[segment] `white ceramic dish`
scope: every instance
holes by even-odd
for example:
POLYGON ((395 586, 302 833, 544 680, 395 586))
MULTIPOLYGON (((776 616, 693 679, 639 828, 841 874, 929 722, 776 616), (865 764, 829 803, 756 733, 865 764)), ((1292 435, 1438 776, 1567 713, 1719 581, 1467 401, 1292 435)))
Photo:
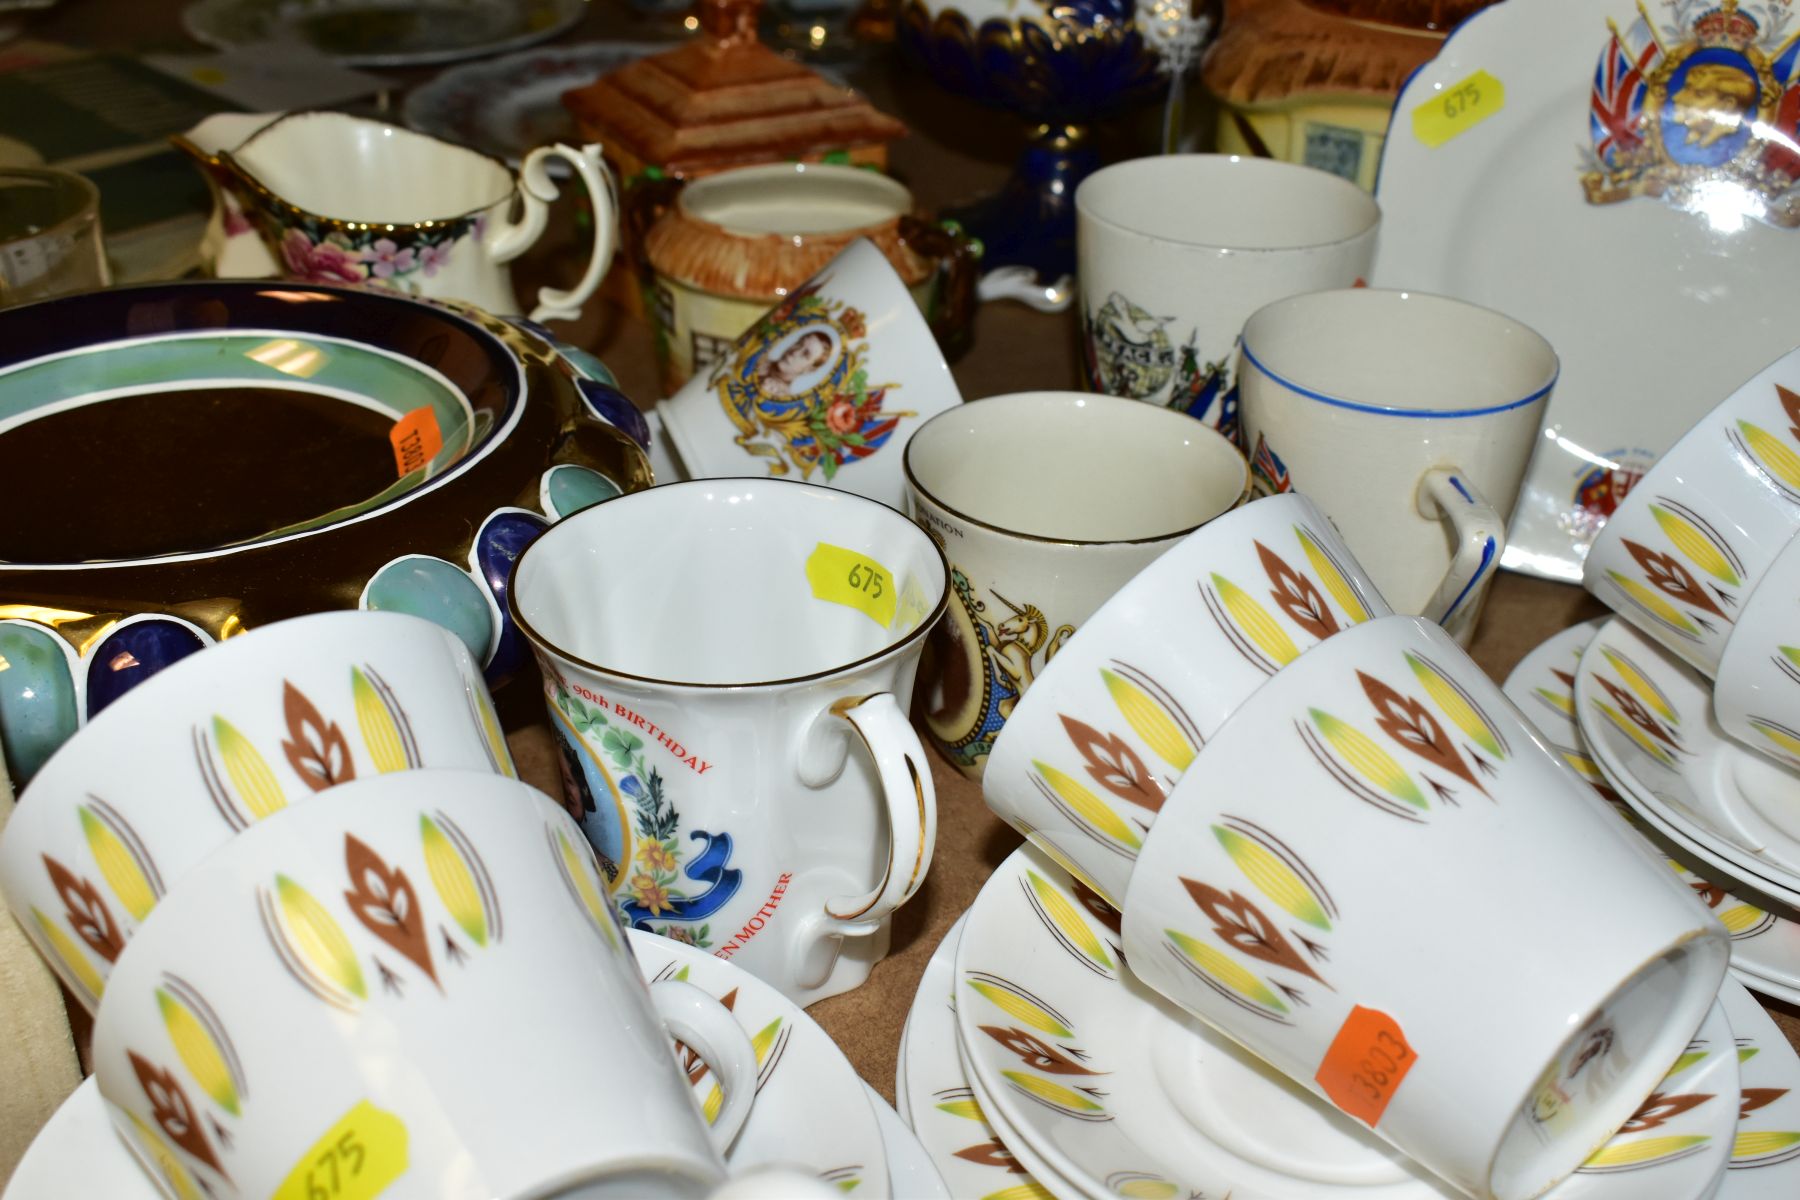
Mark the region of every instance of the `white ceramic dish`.
POLYGON ((899 1062, 897 1092, 907 1096, 902 1110, 955 1197, 1001 1197, 1007 1200, 1049 1200, 1054 1194, 1029 1174, 1001 1141, 973 1093, 959 1057, 953 999, 954 957, 967 918, 965 913, 948 931, 927 965, 908 1015, 899 1062))
POLYGON ((0 1200, 162 1200, 162 1195, 115 1132, 93 1076, 84 1080, 43 1126, 10 1177, 0 1200))
MULTIPOLYGON (((753 1039, 761 1068, 757 1104, 726 1159, 735 1170, 768 1163, 806 1164, 853 1196, 893 1197, 897 1200, 935 1200, 950 1193, 932 1189, 932 1175, 900 1131, 881 1120, 882 1105, 819 1026, 768 985, 725 962, 665 938, 633 932, 631 946, 645 979, 684 978, 723 1000, 753 1039)), ((162 1195, 113 1130, 93 1078, 83 1082, 43 1128, 16 1169, 0 1200, 158 1200, 162 1195)), ((704 1105, 713 1087, 710 1074, 701 1074, 694 1084, 704 1105)))
MULTIPOLYGON (((403 121, 414 130, 473 148, 517 167, 531 148, 560 141, 574 143, 579 139, 575 122, 561 102, 562 92, 590 84, 604 74, 671 45, 667 43, 595 42, 539 48, 448 69, 407 94, 402 110, 403 121)), ((552 165, 552 175, 567 171, 552 165)))
POLYGON ((898 1112, 865 1083, 864 1091, 879 1125, 887 1158, 890 1186, 893 1200, 953 1200, 928 1152, 898 1112))
POLYGON ((1800 924, 1765 909, 1771 903, 1753 895, 1731 876, 1694 858, 1668 840, 1652 834, 1611 785, 1591 755, 1575 719, 1574 684, 1582 653, 1608 618, 1601 618, 1565 629, 1540 644, 1517 665, 1504 683, 1505 694, 1527 715, 1577 774, 1590 783, 1667 856, 1667 863, 1712 910, 1731 934, 1732 971, 1756 989, 1781 988, 1767 994, 1800 996, 1800 924))
MULTIPOLYGON (((1060 1179, 1084 1196, 1148 1194, 1158 1184, 1173 1185, 1175 1193, 1229 1194, 1236 1200, 1402 1200, 1458 1196, 1351 1122, 1120 972, 1116 932, 1084 902, 1067 875, 1029 847, 1003 863, 970 911, 955 961, 957 1032, 968 1058, 975 1095, 1015 1154, 1030 1154, 1045 1170, 1039 1181, 1060 1179)), ((1717 1005, 1650 1103, 1580 1171, 1548 1194, 1554 1200, 1695 1200, 1708 1191, 1729 1155, 1736 1083, 1729 1029, 1717 1005)))
POLYGON ((312 0, 299 4, 278 0, 199 0, 182 11, 182 27, 197 40, 225 51, 271 42, 312 46, 319 54, 341 65, 384 67, 421 66, 516 50, 553 38, 580 21, 587 11, 586 0, 312 0))
MULTIPOLYGON (((857 1198, 890 1196, 884 1140, 876 1113, 854 1068, 820 1026, 772 986, 721 959, 668 938, 632 930, 630 945, 645 980, 681 979, 720 999, 751 1035, 760 1066, 756 1104, 726 1159, 734 1175, 749 1167, 770 1164, 803 1164, 812 1167, 820 1179, 857 1198)), ((718 1103, 709 1072, 694 1082, 705 1108, 718 1103)))
POLYGON ((1737 1131, 1728 1170, 1715 1200, 1790 1200, 1800 1193, 1800 1058, 1768 1015, 1742 988, 1726 986, 1719 998, 1731 1023, 1738 1050, 1741 1099, 1737 1131))
MULTIPOLYGON (((1383 152, 1377 191, 1386 218, 1371 283, 1443 293, 1506 312, 1547 336, 1562 358, 1562 372, 1511 525, 1503 566, 1561 580, 1579 580, 1585 547, 1617 498, 1688 427, 1743 380, 1794 344, 1790 283, 1800 265, 1800 233, 1748 219, 1733 204, 1735 189, 1719 189, 1710 213, 1684 212, 1651 195, 1590 205, 1581 176, 1593 142, 1589 118, 1612 21, 1629 37, 1638 13, 1631 0, 1511 0, 1480 12, 1461 25, 1400 95, 1383 152), (1420 121, 1428 135, 1454 134, 1432 146, 1420 140, 1420 121)), ((1685 51, 1689 33, 1660 30, 1672 58, 1685 51)), ((1675 22, 1667 5, 1648 6, 1659 21, 1675 22)), ((1695 4, 1683 14, 1696 19, 1711 6, 1695 4)), ((1786 38, 1772 26, 1758 37, 1786 38)))
POLYGON ((1601 628, 1580 662, 1575 690, 1577 724, 1602 769, 1624 798, 1646 821, 1725 869, 1732 877, 1791 905, 1800 905, 1800 779, 1725 736, 1712 717, 1709 681, 1618 617, 1601 628))

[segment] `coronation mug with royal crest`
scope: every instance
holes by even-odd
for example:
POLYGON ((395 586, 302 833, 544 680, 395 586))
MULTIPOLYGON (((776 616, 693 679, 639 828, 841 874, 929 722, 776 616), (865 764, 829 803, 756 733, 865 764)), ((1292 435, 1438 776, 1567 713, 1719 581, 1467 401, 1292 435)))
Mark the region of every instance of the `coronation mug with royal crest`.
POLYGON ((1368 276, 1381 216, 1376 202, 1353 183, 1323 170, 1264 159, 1198 154, 1139 158, 1107 167, 1084 180, 1076 194, 1082 340, 1088 385, 1093 391, 1141 400, 1183 411, 1237 439, 1235 350, 1246 319, 1264 305, 1294 294, 1357 285, 1368 276))
POLYGON ((967 777, 979 779, 997 738, 1027 689, 1083 623, 1119 588, 1199 526, 1236 507, 1248 490, 1244 456, 1224 437, 1175 413, 1122 398, 1073 392, 1031 392, 977 400, 941 414, 920 429, 904 450, 910 514, 940 545, 951 565, 952 604, 928 641, 921 674, 923 720, 942 754, 967 777))
POLYGON ((900 508, 906 496, 899 453, 916 428, 935 415, 963 402, 933 335, 908 288, 882 253, 866 239, 858 239, 744 332, 714 364, 656 407, 669 441, 687 474, 695 478, 760 475, 839 488, 900 508))

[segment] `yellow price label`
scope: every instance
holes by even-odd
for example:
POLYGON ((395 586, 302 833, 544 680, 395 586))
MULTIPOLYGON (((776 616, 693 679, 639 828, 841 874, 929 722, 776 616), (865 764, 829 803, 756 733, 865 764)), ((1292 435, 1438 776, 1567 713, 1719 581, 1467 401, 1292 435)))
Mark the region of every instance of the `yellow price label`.
POLYGON ((870 557, 845 548, 821 542, 817 544, 805 564, 806 575, 815 598, 857 609, 885 628, 893 624, 899 597, 891 572, 870 557))
POLYGON ((355 1105, 313 1144, 272 1196, 272 1200, 373 1200, 408 1168, 408 1135, 402 1120, 364 1100, 355 1105))
POLYGON ((1484 70, 1477 70, 1456 84, 1445 86, 1413 109, 1411 117, 1414 134, 1422 144, 1434 148, 1460 135, 1502 110, 1505 102, 1505 88, 1499 80, 1484 70))
POLYGON ((929 608, 928 599, 916 578, 909 574, 902 585, 897 618, 902 630, 911 630, 928 614, 929 608))

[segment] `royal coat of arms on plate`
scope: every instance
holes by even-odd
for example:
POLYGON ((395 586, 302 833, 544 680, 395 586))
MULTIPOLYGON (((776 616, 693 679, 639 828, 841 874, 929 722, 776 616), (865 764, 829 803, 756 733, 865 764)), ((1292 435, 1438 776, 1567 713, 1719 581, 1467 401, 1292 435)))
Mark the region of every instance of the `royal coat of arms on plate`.
POLYGON ((1734 228, 1747 217, 1790 229, 1800 223, 1800 30, 1795 30, 1790 0, 1663 0, 1656 15, 1640 0, 1637 18, 1624 30, 1614 23, 1595 70, 1589 116, 1592 146, 1584 148, 1582 182, 1589 203, 1604 204, 1650 195, 1734 228))
POLYGON ((820 293, 829 278, 819 277, 793 292, 746 333, 713 370, 711 381, 738 434, 734 441, 753 456, 768 459, 768 474, 779 477, 797 469, 804 480, 819 471, 828 482, 841 470, 876 454, 890 439, 901 420, 917 413, 883 409, 886 398, 899 384, 869 382, 866 317, 857 309, 820 293))

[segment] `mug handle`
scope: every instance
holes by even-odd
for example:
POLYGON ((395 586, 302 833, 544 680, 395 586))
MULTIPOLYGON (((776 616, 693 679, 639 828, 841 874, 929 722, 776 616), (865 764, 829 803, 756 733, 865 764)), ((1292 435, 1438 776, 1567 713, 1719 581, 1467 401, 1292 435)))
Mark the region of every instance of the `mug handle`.
POLYGON ((940 279, 935 309, 930 318, 931 332, 947 354, 965 349, 971 337, 979 268, 983 250, 981 244, 967 235, 957 223, 950 220, 934 224, 908 214, 899 220, 899 235, 902 243, 924 258, 937 260, 940 279))
POLYGON ((543 230, 549 203, 559 196, 559 188, 548 172, 547 160, 558 157, 569 163, 586 188, 594 211, 593 245, 585 274, 572 289, 539 288, 537 303, 527 318, 533 321, 578 319, 581 305, 595 292, 610 264, 617 244, 619 200, 613 176, 602 160, 599 144, 589 144, 577 149, 561 143, 532 150, 522 162, 521 187, 526 213, 516 229, 497 241, 492 250, 496 262, 505 262, 523 252, 543 230))
POLYGON ((977 296, 982 301, 1008 299, 1015 300, 1039 312, 1056 313, 1066 310, 1073 302, 1076 292, 1073 277, 1066 274, 1050 284, 1038 283, 1035 268, 1022 265, 1005 265, 995 267, 982 275, 977 285, 977 296))
POLYGON ((1457 543, 1449 569, 1421 615, 1440 624, 1459 639, 1479 605, 1472 603, 1489 572, 1496 566, 1506 543, 1506 524, 1480 491, 1456 468, 1437 468, 1427 471, 1419 483, 1416 508, 1424 518, 1448 521, 1457 543))
POLYGON ((888 821, 889 851, 886 869, 872 890, 859 896, 845 896, 827 900, 823 911, 840 927, 825 929, 826 934, 864 934, 874 932, 882 921, 912 897, 924 879, 932 858, 937 822, 935 791, 920 739, 892 693, 882 692, 864 696, 841 698, 832 704, 828 714, 845 720, 860 739, 876 767, 888 821))
MULTIPOLYGON (((669 1033, 695 1051, 717 1077, 724 1098, 719 1111, 707 1130, 718 1154, 725 1156, 749 1116, 758 1084, 758 1063, 750 1037, 722 1003, 698 987, 682 980, 663 980, 650 984, 650 998, 669 1033)), ((682 1075, 682 1086, 687 1086, 686 1075, 682 1075)))

